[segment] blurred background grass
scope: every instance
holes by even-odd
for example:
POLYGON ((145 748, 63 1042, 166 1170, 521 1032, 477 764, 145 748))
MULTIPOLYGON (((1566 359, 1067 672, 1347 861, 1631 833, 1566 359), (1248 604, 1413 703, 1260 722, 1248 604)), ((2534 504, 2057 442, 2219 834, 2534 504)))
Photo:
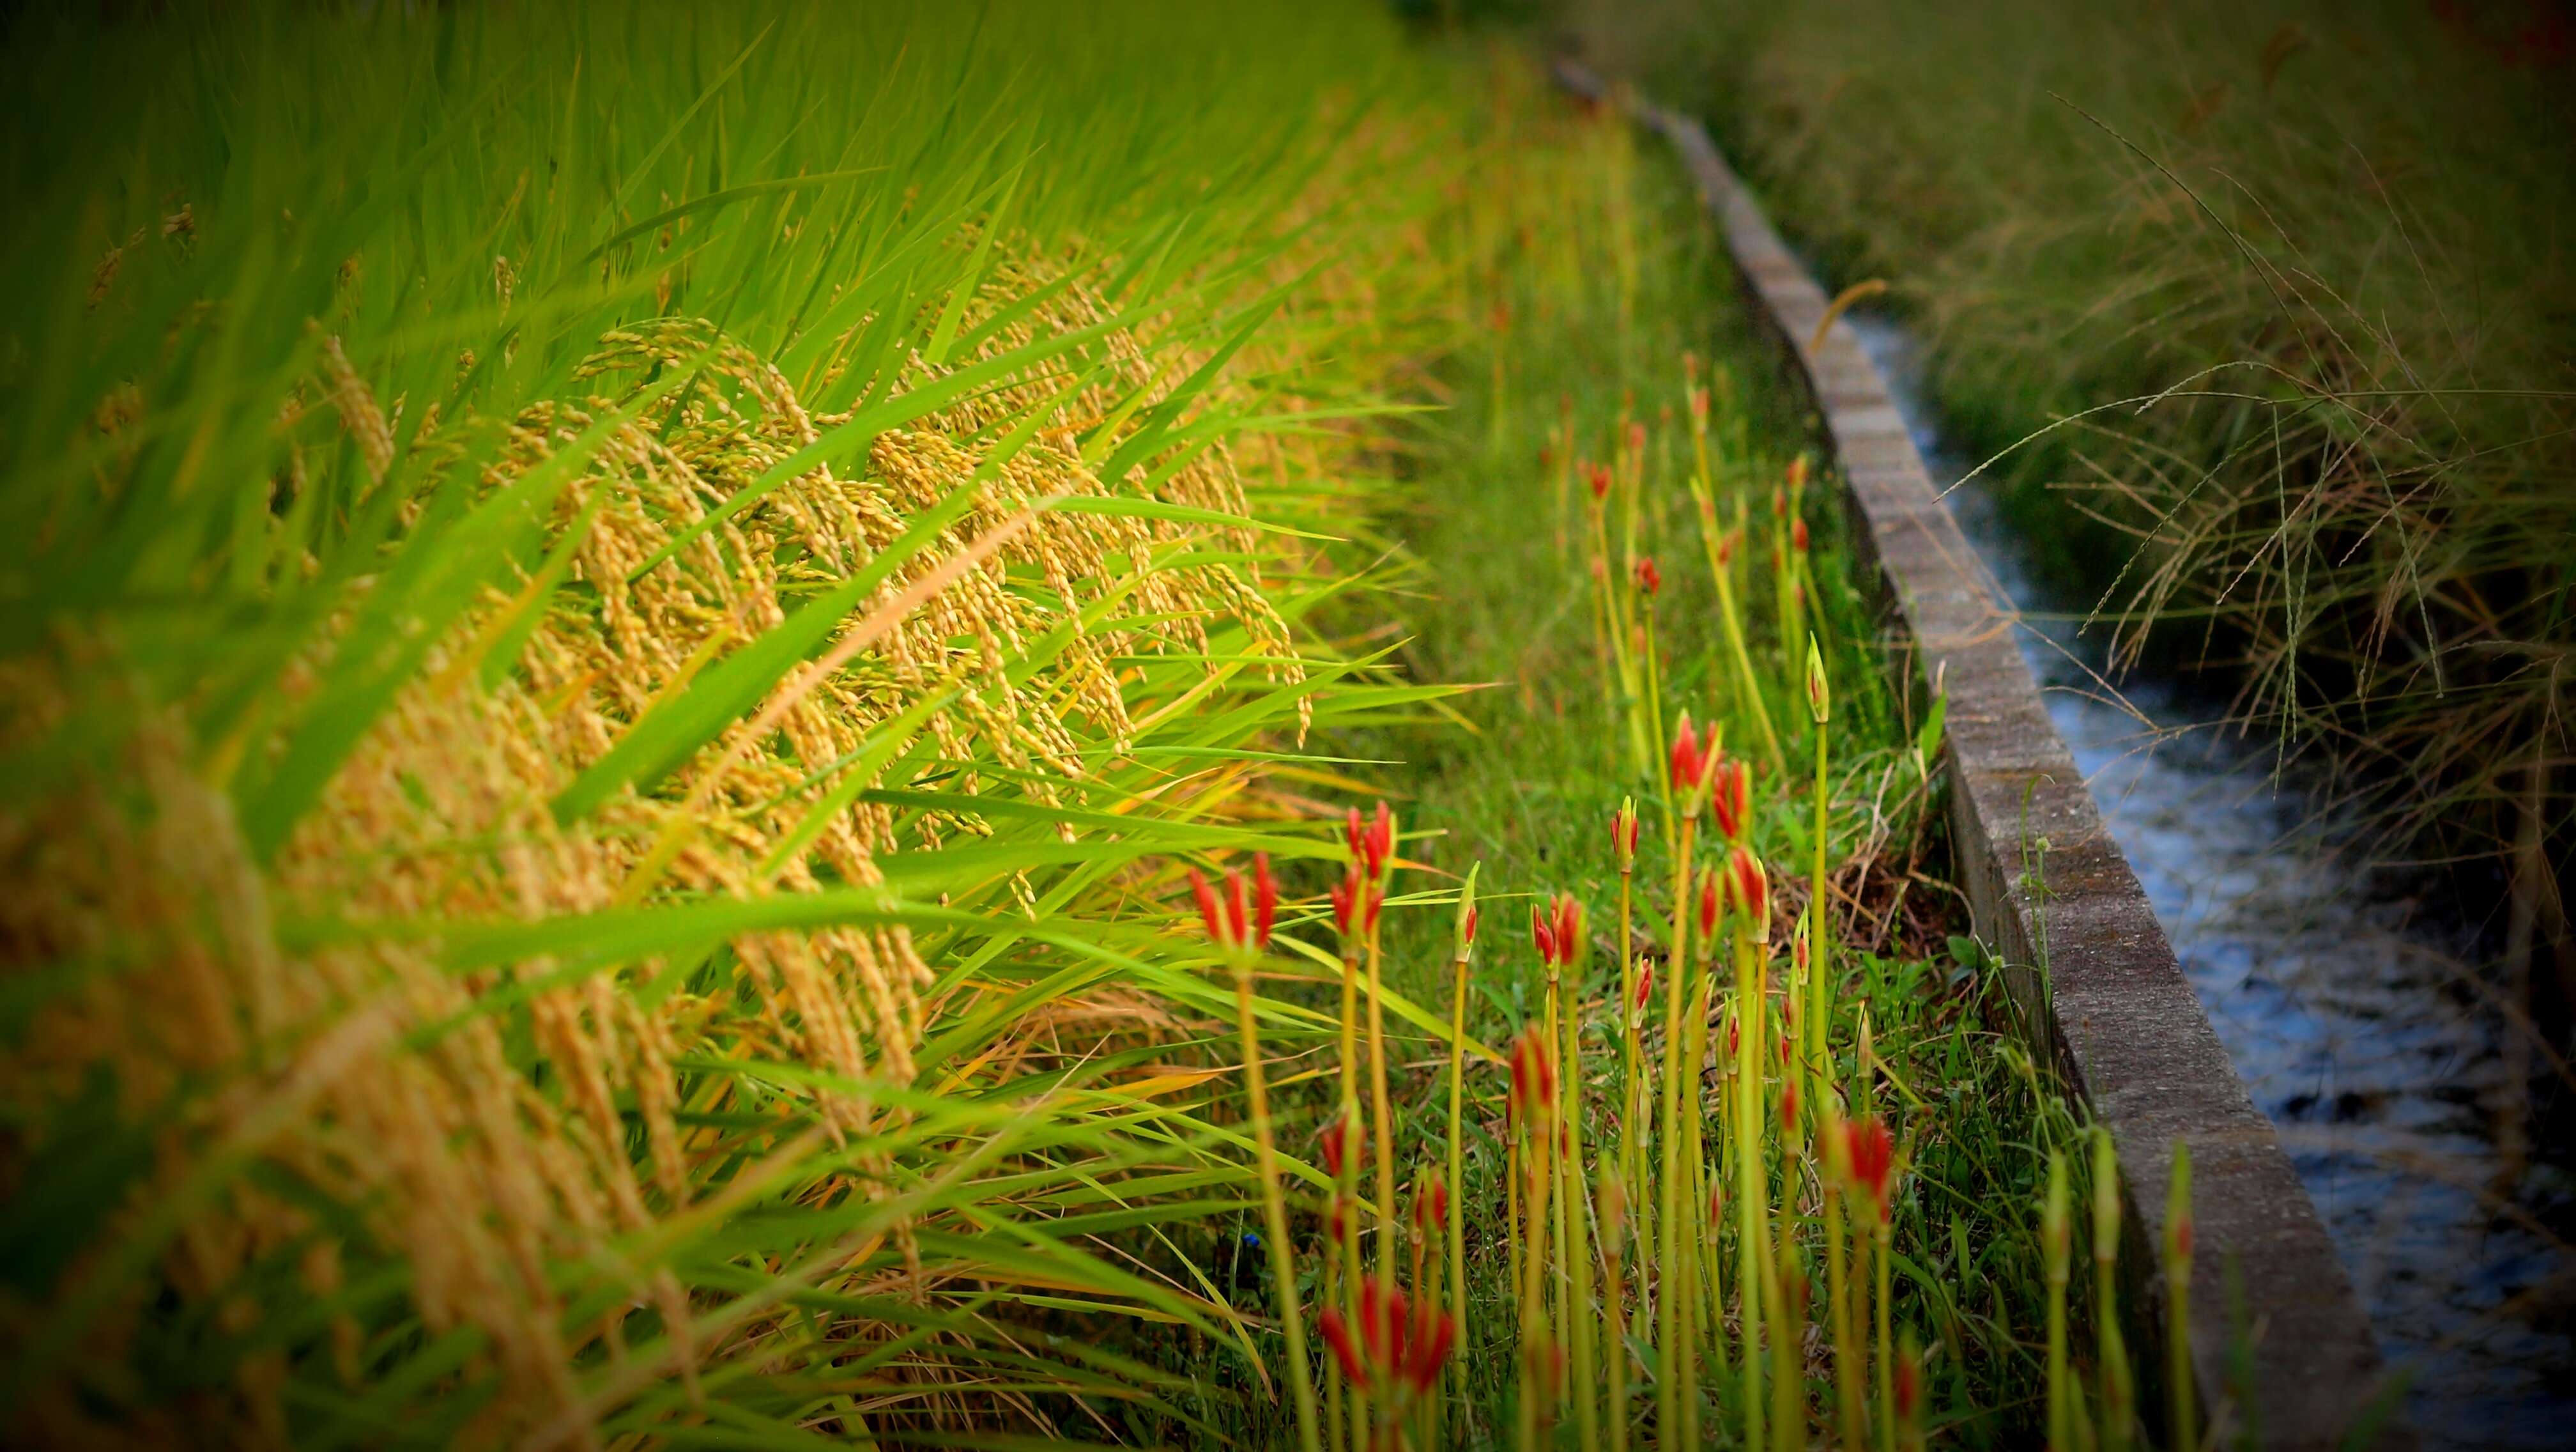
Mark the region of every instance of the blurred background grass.
POLYGON ((1877 276, 1923 339, 1931 391, 1964 444, 1991 456, 2009 508, 2127 657, 2200 668, 2230 721, 2309 765, 2322 801, 2368 825, 2360 840, 2384 860, 2453 867, 2516 975, 2535 977, 2543 1014, 2563 1026, 2576 995, 2576 950, 2565 909, 2576 831, 2568 704, 2576 626, 2576 139, 2570 17, 2564 5, 2209 3, 2097 8, 2003 0, 1935 7, 1853 0, 1810 6, 1577 0, 1563 22, 1598 57, 1701 115, 1838 285, 1877 276))

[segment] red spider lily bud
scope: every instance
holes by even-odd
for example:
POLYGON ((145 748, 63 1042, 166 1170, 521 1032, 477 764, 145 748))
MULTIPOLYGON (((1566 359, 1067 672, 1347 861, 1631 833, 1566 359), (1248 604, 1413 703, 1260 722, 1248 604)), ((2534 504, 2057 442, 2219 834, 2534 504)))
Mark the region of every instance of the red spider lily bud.
POLYGON ((1708 1210, 1710 1221, 1713 1225, 1722 1224, 1726 1200, 1724 1187, 1712 1184, 1708 1202, 1708 1210))
POLYGON ((1278 886, 1272 874, 1266 853, 1256 853, 1254 861, 1253 889, 1252 946, 1265 948, 1272 936, 1278 905, 1278 886))
POLYGON ((1636 996, 1633 1012, 1641 1020, 1647 1012, 1651 1004, 1655 973, 1652 960, 1643 960, 1639 966, 1636 996))
POLYGON ((1413 1224, 1418 1232, 1445 1231, 1448 1225, 1449 1207, 1449 1190, 1444 1177, 1435 1170, 1426 1185, 1418 1186, 1414 1204, 1413 1224))
POLYGON ((1553 921, 1543 904, 1533 903, 1531 907, 1531 935, 1534 947, 1543 965, 1556 962, 1556 948, 1553 921))
POLYGON ((1588 465, 1588 484, 1593 497, 1597 500, 1605 499, 1612 485, 1612 472, 1607 466, 1595 463, 1588 465))
POLYGON ((1389 808, 1382 799, 1377 805, 1374 817, 1364 821, 1357 807, 1349 808, 1345 820, 1346 846, 1355 862, 1360 864, 1368 878, 1373 881, 1383 877, 1392 855, 1395 837, 1395 824, 1389 808))
POLYGON ((1760 858, 1740 842, 1730 852, 1727 866, 1728 890, 1732 906, 1743 915, 1747 928, 1756 943, 1768 944, 1770 916, 1767 873, 1760 858))
POLYGON ((1771 506, 1775 519, 1785 518, 1787 514, 1787 496, 1785 488, 1776 485, 1771 498, 1771 506))
POLYGON ((1227 923, 1216 896, 1205 877, 1196 868, 1190 868, 1188 875, 1204 929, 1211 940, 1221 947, 1231 946, 1226 934, 1227 923))
POLYGON ((1595 555, 1589 559, 1587 568, 1591 579, 1597 582, 1605 580, 1607 576, 1607 568, 1605 560, 1601 556, 1595 555))
POLYGON ((1631 421, 1628 426, 1626 435, 1627 447, 1633 452, 1642 453, 1646 445, 1646 429, 1641 422, 1631 421))
POLYGON ((1811 635, 1807 662, 1806 685, 1812 720, 1821 726, 1830 718, 1830 688, 1820 650, 1815 640, 1811 635))
POLYGON ((1249 917, 1250 913, 1245 885, 1240 875, 1230 870, 1227 875, 1227 924, 1232 942, 1240 947, 1251 944, 1249 917))
POLYGON ((1885 1223, 1888 1216, 1889 1179, 1893 1160, 1893 1142, 1886 1125, 1878 1116, 1873 1115, 1846 1127, 1845 1159, 1854 1188, 1867 1194, 1880 1223, 1885 1223))
POLYGON ((1709 393, 1705 387, 1691 389, 1688 398, 1689 411, 1695 427, 1704 427, 1709 417, 1709 393))
POLYGON ((1696 383, 1700 375, 1702 363, 1695 350, 1685 350, 1683 357, 1686 381, 1696 383))
POLYGON ((1893 1374, 1893 1388, 1896 1413, 1899 1419, 1910 1426, 1919 1413, 1920 1379, 1920 1354, 1910 1327, 1902 1339, 1893 1374))
POLYGON ((1727 1058, 1731 1063, 1740 1059, 1740 1018, 1729 1018, 1726 1045, 1727 1058))
POLYGON ((1718 563, 1720 569, 1730 568, 1739 542, 1737 531, 1729 530, 1720 535, 1718 541, 1718 563))
POLYGON ((1792 1077, 1783 1083, 1778 1112, 1784 1134, 1794 1132, 1798 1120, 1799 1094, 1797 1081, 1792 1077))
POLYGON ((1748 762, 1721 758, 1711 769, 1711 803, 1716 824, 1722 837, 1729 841, 1738 840, 1749 824, 1750 812, 1751 771, 1748 762))
POLYGON ((1659 566, 1650 555, 1638 559, 1635 571, 1636 586, 1650 598, 1660 590, 1661 576, 1659 566))
POLYGON ((1476 883, 1481 867, 1480 863, 1472 866, 1460 886, 1455 927, 1454 961, 1462 965, 1467 961, 1473 945, 1480 917, 1479 907, 1476 898, 1476 883))
POLYGON ((1671 787, 1684 801, 1686 815, 1695 815, 1700 801, 1700 793, 1718 758, 1715 731, 1711 733, 1705 752, 1688 714, 1684 711, 1669 753, 1668 768, 1671 787))
POLYGON ((1704 942, 1713 941, 1719 920, 1721 905, 1718 877, 1713 869, 1703 868, 1700 875, 1698 899, 1698 929, 1704 942))
POLYGON ((1810 539, 1808 527, 1803 518, 1792 521, 1791 536, 1792 549, 1795 553, 1802 556, 1808 553, 1810 548, 1810 539))
POLYGON ((1455 1343, 1457 1328, 1456 1317, 1446 1312, 1431 1312, 1427 1306, 1424 1310, 1426 1324, 1414 1335, 1412 1348, 1400 1373, 1401 1379, 1414 1396, 1425 1395, 1435 1383, 1455 1343))
POLYGON ((1555 900, 1555 921, 1554 936, 1559 964, 1571 965, 1578 961, 1584 940, 1584 912, 1580 903, 1570 894, 1560 893, 1555 900))
POLYGON ((1359 921, 1365 914, 1361 911, 1368 895, 1368 888, 1358 864, 1354 862, 1347 868, 1343 879, 1329 891, 1336 928, 1346 939, 1366 930, 1359 921))
POLYGON ((1624 799, 1621 805, 1614 813, 1611 826, 1611 838, 1619 868, 1624 874, 1633 870, 1639 823, 1632 799, 1624 799))
MULTIPOLYGON (((1809 967, 1810 956, 1809 937, 1809 920, 1803 916, 1799 919, 1792 945, 1793 966, 1802 977, 1809 967)), ((1791 1002, 1791 1016, 1794 1023, 1794 998, 1791 1002)))
POLYGON ((1802 453, 1793 459, 1787 468, 1785 477, 1789 489, 1802 491, 1808 481, 1810 469, 1808 457, 1802 453))
POLYGON ((2177 1139, 2172 1148, 2166 1210, 2166 1236, 2168 1273, 2188 1280, 2195 1244, 2191 1157, 2187 1142, 2177 1139))
POLYGON ((1515 1040, 1512 1053, 1512 1105, 1519 1120, 1528 1125, 1543 1124, 1556 1094, 1552 1061, 1543 1033, 1534 1027, 1525 1029, 1515 1040))
POLYGON ((1337 1114, 1335 1118, 1323 1128, 1319 1135, 1319 1152, 1329 1175, 1339 1181, 1347 1169, 1354 1173, 1365 1162, 1367 1146, 1358 1126, 1348 1114, 1337 1114))
POLYGON ((1776 1057, 1781 1065, 1785 1066, 1789 1061, 1791 1054, 1791 1046, 1790 1041, 1785 1033, 1777 1036, 1775 1040, 1776 1057))
POLYGON ((1342 1242, 1347 1238, 1352 1208, 1352 1197, 1337 1193, 1329 1202, 1325 1218, 1329 1237, 1336 1242, 1342 1242))
POLYGON ((1401 1364, 1407 1330, 1407 1297, 1382 1277, 1371 1277, 1362 1282, 1360 1299, 1361 1341, 1366 1361, 1374 1367, 1390 1368, 1401 1364))
POLYGON ((1355 1384, 1366 1385, 1366 1370, 1348 1325, 1338 1308, 1327 1308, 1322 1312, 1318 1322, 1319 1330, 1329 1346, 1346 1379, 1355 1384))
POLYGON ((1851 1173, 1849 1151, 1848 1124, 1838 1115, 1829 1096, 1821 1109, 1817 1136, 1823 1159, 1823 1174, 1828 1188, 1848 1190, 1851 1173))

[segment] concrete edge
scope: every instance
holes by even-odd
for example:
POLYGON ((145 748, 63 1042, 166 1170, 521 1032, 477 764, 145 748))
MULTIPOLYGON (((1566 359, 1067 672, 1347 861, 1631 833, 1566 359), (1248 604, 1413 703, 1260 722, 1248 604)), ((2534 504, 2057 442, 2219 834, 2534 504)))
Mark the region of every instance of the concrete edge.
POLYGON ((2385 1406, 2385 1370, 2369 1323, 2324 1226, 2266 1118, 2252 1104, 2135 876, 2052 723, 2014 637, 2018 621, 1940 498, 1879 371, 1841 320, 1808 349, 1830 303, 1696 120, 1618 92, 1576 62, 1558 61, 1557 83, 1588 102, 1612 105, 1669 141, 1721 228, 1744 287, 1813 400, 1846 486, 1852 536, 1898 638, 1891 660, 1901 690, 1946 688, 1951 829, 1978 936, 1999 952, 2026 1025, 2113 1140, 2124 1183, 2123 1311, 2143 1409, 2160 1422, 2167 1306, 2161 1262, 2171 1147, 2179 1139, 2192 1149, 2195 1247, 2190 1284, 2190 1342, 2199 1406, 2212 1420, 2246 1430, 2265 1449, 2342 1449, 2367 1415, 2383 1417, 2369 1446, 2399 1452, 2416 1444, 2401 1407, 2385 1406), (2234 1387, 2252 1388, 2253 1406, 2235 1406, 2234 1387))

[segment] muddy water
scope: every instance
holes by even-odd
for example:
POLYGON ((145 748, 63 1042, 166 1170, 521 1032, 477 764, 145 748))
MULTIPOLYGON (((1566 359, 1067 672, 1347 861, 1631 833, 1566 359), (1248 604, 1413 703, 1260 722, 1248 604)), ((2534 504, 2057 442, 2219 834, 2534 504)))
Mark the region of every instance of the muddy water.
MULTIPOLYGON (((2192 984, 2257 1105, 2272 1118, 2368 1309, 2387 1360, 2411 1376, 2410 1412, 2427 1447, 2538 1448, 2576 1446, 2576 1340, 2570 1337, 2576 1262, 2530 1222, 2565 1219, 2572 1188, 2562 1162, 2510 1175, 2496 1137, 2497 1109, 2513 1088, 2504 1021, 2464 979, 2469 942, 2439 908, 2407 900, 2357 863, 2356 843, 2295 793, 2276 789, 2268 744, 2203 726, 2217 711, 2165 679, 2125 677, 2116 697, 2098 680, 2105 630, 2080 628, 2092 600, 2062 601, 2040 587, 2026 549, 1977 479, 1949 492, 1949 507, 2024 620, 2022 649, 2112 831, 2134 865, 2192 984)), ((1973 464, 1947 447, 1920 390, 1911 337, 1886 319, 1859 318, 1854 327, 1885 374, 1937 484, 1957 482, 1973 464)))

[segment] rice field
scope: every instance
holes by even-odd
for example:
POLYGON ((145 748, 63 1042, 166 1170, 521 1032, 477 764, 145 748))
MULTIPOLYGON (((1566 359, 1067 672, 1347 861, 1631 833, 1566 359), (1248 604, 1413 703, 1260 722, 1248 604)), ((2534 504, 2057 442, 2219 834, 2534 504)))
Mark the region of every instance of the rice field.
POLYGON ((653 4, 239 9, 215 14, 21 14, 5 23, 11 228, 0 236, 0 869, 0 1402, 25 1446, 1488 1446, 2131 1445, 2230 1426, 2116 1330, 2118 1207, 2095 1134, 2020 1046, 2009 1000, 1944 873, 1940 705, 1893 692, 1814 441, 1768 377, 1684 186, 1622 129, 1549 93, 1526 46, 1409 29, 1369 5, 1203 9, 653 4))

